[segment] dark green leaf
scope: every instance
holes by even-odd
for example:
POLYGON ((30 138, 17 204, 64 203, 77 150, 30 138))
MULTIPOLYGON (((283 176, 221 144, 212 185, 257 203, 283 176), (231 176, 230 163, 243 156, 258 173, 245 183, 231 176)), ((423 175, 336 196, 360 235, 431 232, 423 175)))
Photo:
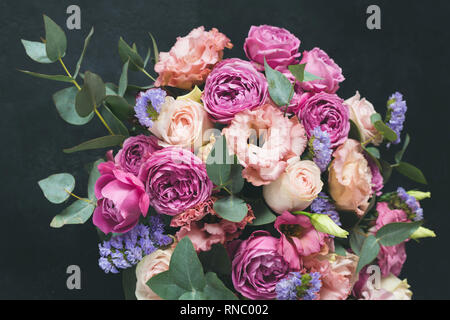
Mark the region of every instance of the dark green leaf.
POLYGON ((227 252, 223 245, 219 244, 216 244, 212 246, 211 250, 202 252, 199 254, 199 258, 203 266, 205 271, 211 271, 216 273, 223 274, 227 275, 231 273, 231 262, 227 252))
POLYGON ((97 200, 95 196, 95 185, 97 181, 100 176, 100 173, 98 169, 98 165, 101 163, 105 162, 104 159, 100 159, 95 162, 94 162, 90 171, 88 182, 88 196, 90 200, 95 201, 97 200))
POLYGON ((184 237, 177 245, 171 257, 170 264, 170 272, 171 278, 175 284, 188 291, 195 291, 193 290, 202 291, 206 284, 202 266, 191 241, 188 237, 184 237))
POLYGON ((388 140, 392 142, 397 140, 397 134, 390 128, 381 120, 381 115, 377 113, 376 113, 371 116, 371 121, 374 126, 377 130, 379 132, 388 140))
POLYGON ((63 82, 67 82, 71 83, 73 82, 73 78, 63 75, 52 75, 42 74, 24 70, 17 70, 19 71, 26 74, 36 77, 50 80, 63 82))
POLYGON ((176 284, 175 284, 171 276, 170 271, 165 271, 154 276, 146 283, 157 295, 163 299, 168 300, 177 300, 187 291, 176 284))
POLYGON ((97 107, 101 104, 106 95, 106 87, 102 79, 97 75, 89 71, 85 73, 84 81, 84 85, 77 95, 76 100, 76 110, 78 114, 82 117, 86 117, 97 107))
POLYGON ((38 182, 39 186, 43 192, 45 197, 52 203, 59 204, 67 200, 70 196, 69 192, 72 192, 75 186, 75 178, 71 174, 65 173, 51 175, 51 176, 38 182))
POLYGON ((118 95, 122 97, 123 97, 127 89, 128 83, 128 75, 129 61, 127 61, 123 66, 122 71, 121 78, 120 76, 119 84, 118 95))
POLYGON ((387 162, 381 159, 380 160, 381 167, 381 171, 383 178, 383 184, 386 185, 390 178, 392 173, 392 165, 387 162))
POLYGON ((51 19, 48 16, 44 15, 44 21, 46 37, 46 50, 47 56, 50 60, 54 62, 61 58, 65 56, 66 51, 67 47, 67 39, 65 34, 63 30, 51 19))
POLYGON ((350 246, 352 250, 355 254, 359 256, 361 251, 362 246, 366 238, 363 231, 358 227, 357 227, 351 232, 349 242, 350 242, 350 246))
POLYGON ((227 146, 226 141, 224 136, 217 137, 217 139, 210 153, 206 162, 206 167, 208 176, 213 183, 218 186, 224 186, 228 180, 230 176, 231 170, 231 165, 234 161, 233 157, 229 155, 227 146))
POLYGON ((78 92, 77 88, 73 87, 68 88, 64 89, 57 92, 53 95, 53 100, 59 114, 65 121, 73 125, 83 125, 89 122, 94 116, 93 112, 86 117, 80 117, 76 111, 75 106, 76 96, 78 92))
POLYGON ((179 300, 205 300, 206 298, 206 297, 203 292, 199 291, 189 291, 187 292, 186 292, 180 296, 179 300))
POLYGON ((297 81, 302 82, 304 81, 305 71, 306 64, 295 64, 297 65, 292 65, 288 66, 288 68, 291 73, 296 79, 297 81))
POLYGON ((131 47, 124 41, 122 37, 121 37, 119 41, 118 47, 119 49, 119 54, 122 61, 122 63, 127 63, 125 62, 130 61, 131 63, 129 67, 131 70, 136 71, 143 69, 144 65, 144 61, 140 55, 137 52, 135 45, 131 47))
POLYGON ((396 163, 402 162, 401 161, 406 150, 408 146, 410 141, 410 137, 408 133, 405 138, 405 140, 402 149, 396 153, 395 158, 396 163))
POLYGON ((400 222, 392 223, 386 225, 379 229, 376 234, 376 237, 381 245, 386 246, 393 246, 403 242, 407 239, 419 228, 422 223, 420 220, 415 222, 405 223, 400 222))
POLYGON ((135 292, 137 279, 136 278, 136 266, 130 268, 128 268, 122 271, 122 285, 124 293, 125 299, 126 300, 136 300, 135 292))
POLYGON ((358 262, 356 273, 357 275, 361 270, 362 268, 373 261, 377 256, 379 252, 380 248, 376 238, 372 235, 369 235, 365 240, 362 246, 360 254, 360 258, 358 262))
POLYGON ((238 300, 238 298, 234 295, 232 291, 229 290, 217 276, 214 272, 209 272, 205 275, 206 281, 206 285, 203 291, 203 294, 206 300, 238 300))
POLYGON ((21 41, 25 49, 28 56, 33 60, 39 63, 45 63, 43 64, 54 63, 47 56, 45 44, 41 42, 37 42, 24 40, 22 39, 21 41))
POLYGON ((340 256, 346 256, 347 254, 347 252, 342 244, 343 243, 338 242, 336 237, 334 241, 335 253, 338 254, 340 256))
POLYGON ((352 139, 354 139, 360 142, 362 142, 362 137, 358 127, 353 120, 350 119, 350 129, 348 137, 352 139))
POLYGON ((128 104, 128 103, 123 97, 117 96, 107 96, 105 100, 106 103, 110 109, 119 120, 125 121, 129 119, 130 117, 134 115, 134 111, 132 106, 128 104))
POLYGON ((103 106, 101 113, 104 119, 107 123, 114 134, 118 135, 122 135, 128 137, 129 135, 128 129, 126 127, 112 112, 107 106, 103 106))
POLYGON ((92 27, 89 33, 84 42, 84 46, 80 57, 77 63, 76 68, 74 73, 73 78, 77 78, 78 75, 81 67, 82 62, 84 58, 85 53, 91 39, 94 33, 94 27, 92 27))
POLYGON ((151 54, 151 49, 149 48, 147 52, 147 54, 144 60, 144 69, 147 65, 149 60, 150 60, 151 54))
POLYGON ((284 106, 288 105, 293 95, 294 90, 293 89, 293 85, 285 75, 278 71, 271 68, 265 60, 265 73, 268 83, 268 88, 270 96, 275 103, 279 106, 284 106))
POLYGON ((399 172, 403 175, 416 182, 423 184, 427 184, 426 178, 425 177, 421 171, 421 170, 414 166, 408 163, 404 162, 399 162, 397 166, 395 166, 398 172, 399 172))
POLYGON ((244 219, 248 212, 248 208, 245 202, 241 199, 234 196, 231 196, 217 200, 214 204, 214 209, 218 214, 221 217, 226 220, 233 222, 240 222, 244 219))
POLYGON ((115 136, 111 135, 110 136, 106 136, 87 141, 77 146, 62 150, 66 153, 72 153, 87 150, 107 148, 120 145, 126 138, 125 136, 113 135, 115 136))
POLYGON ((159 62, 159 51, 157 46, 156 41, 152 34, 150 32, 149 35, 152 41, 153 46, 154 58, 154 62, 155 64, 159 62))
POLYGON ((255 218, 252 223, 251 226, 257 226, 264 225, 272 223, 276 220, 276 216, 271 210, 265 203, 262 199, 259 199, 251 203, 251 205, 255 218))
POLYGON ((243 188, 245 182, 243 176, 242 178, 242 173, 243 167, 239 164, 232 164, 231 167, 231 171, 229 177, 230 180, 231 178, 231 183, 229 186, 229 190, 234 194, 236 194, 240 192, 243 188))
POLYGON ((373 157, 377 159, 381 158, 380 157, 380 153, 378 149, 374 147, 368 147, 364 149, 373 157))
POLYGON ((91 216, 95 208, 94 204, 87 202, 90 200, 84 199, 82 200, 78 200, 73 203, 59 214, 60 215, 55 216, 51 222, 50 226, 53 228, 60 228, 65 225, 72 224, 82 224, 86 222, 91 216))

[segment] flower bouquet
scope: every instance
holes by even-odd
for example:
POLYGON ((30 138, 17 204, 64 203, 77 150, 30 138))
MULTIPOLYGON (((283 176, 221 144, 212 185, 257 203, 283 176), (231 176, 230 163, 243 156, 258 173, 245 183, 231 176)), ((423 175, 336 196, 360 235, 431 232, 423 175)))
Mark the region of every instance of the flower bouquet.
POLYGON ((107 273, 122 273, 126 297, 132 299, 263 299, 296 300, 337 299, 410 299, 412 294, 406 281, 398 278, 406 258, 405 242, 436 235, 423 226, 423 213, 419 201, 430 197, 430 193, 399 188, 386 192, 382 189, 394 171, 424 185, 427 181, 420 170, 402 159, 410 140, 408 134, 401 138, 407 105, 399 92, 389 97, 384 118, 359 92, 345 101, 336 94, 344 77, 341 68, 324 50, 317 48, 299 53, 300 40, 286 29, 264 25, 251 27, 243 47, 247 60, 235 58, 223 59, 224 51, 233 47, 230 39, 216 29, 208 31, 201 27, 178 39, 169 52, 159 52, 154 38, 150 33, 148 54, 141 56, 135 43, 130 45, 122 38, 117 42, 122 70, 118 84, 108 83, 91 71, 79 72, 94 29, 87 36, 79 60, 72 74, 63 62, 67 47, 65 32, 49 17, 44 16, 45 40, 38 42, 22 40, 27 55, 38 63, 57 63, 66 74, 48 75, 22 71, 32 76, 65 82, 70 86, 55 93, 53 99, 61 118, 72 125, 83 125, 96 118, 105 129, 105 135, 64 150, 69 153, 106 148, 90 164, 87 195, 74 195, 75 178, 69 173, 54 174, 38 183, 45 197, 54 204, 66 203, 71 196, 76 199, 51 221, 52 228, 91 221, 99 233, 99 267, 107 273), (130 85, 131 72, 142 72, 150 79, 143 85, 130 85), (392 161, 382 160, 382 153, 400 144, 404 142, 392 161), (148 71, 151 63, 157 77, 148 71))

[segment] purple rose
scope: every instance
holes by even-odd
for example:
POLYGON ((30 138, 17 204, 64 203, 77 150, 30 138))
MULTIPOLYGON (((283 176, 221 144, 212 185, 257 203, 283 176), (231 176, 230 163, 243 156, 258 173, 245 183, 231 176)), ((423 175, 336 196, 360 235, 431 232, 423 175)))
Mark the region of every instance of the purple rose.
POLYGON ((264 76, 255 69, 251 63, 237 58, 226 59, 221 62, 213 69, 206 82, 202 99, 206 110, 212 119, 214 121, 225 124, 229 124, 236 114, 242 111, 255 108, 264 104, 268 93, 268 85, 264 76))
POLYGON ((287 276, 290 271, 289 265, 278 252, 279 243, 279 239, 272 237, 268 231, 256 231, 246 240, 241 242, 239 246, 234 253, 234 257, 232 261, 232 279, 235 289, 247 298, 255 300, 264 300, 275 299, 277 295, 275 289, 278 282, 282 279, 287 276))
POLYGON ((177 215, 194 206, 205 201, 211 196, 213 185, 207 175, 206 169, 206 165, 190 151, 176 147, 168 147, 153 153, 151 157, 143 164, 139 173, 139 177, 144 183, 146 191, 150 199, 150 205, 154 207, 160 214, 177 215))
POLYGON ((305 82, 302 82, 302 88, 308 91, 334 93, 339 89, 339 83, 344 81, 345 79, 342 73, 342 69, 322 50, 318 48, 315 48, 304 52, 300 64, 306 64, 305 71, 321 78, 317 80, 305 82))
POLYGON ((154 136, 137 135, 137 136, 128 138, 123 144, 123 148, 118 152, 115 158, 115 163, 125 171, 133 174, 136 176, 138 175, 140 168, 143 162, 154 152, 158 150, 162 149, 162 147, 158 145, 158 139, 154 136))
POLYGON ((313 134, 313 130, 318 126, 329 134, 332 148, 335 148, 344 143, 347 138, 350 129, 349 114, 348 108, 343 103, 344 101, 335 94, 329 94, 324 92, 320 92, 310 97, 303 105, 298 114, 299 119, 301 120, 306 130, 306 132, 309 140, 313 134))
POLYGON ((111 160, 98 165, 98 169, 101 175, 95 185, 95 195, 98 200, 97 205, 93 217, 93 222, 100 230, 106 234, 111 232, 120 233, 124 233, 132 229, 138 222, 141 215, 146 216, 149 206, 149 199, 145 191, 143 183, 136 177, 133 174, 125 172, 117 168, 111 160))
POLYGON ((265 25, 259 26, 251 26, 248 36, 245 41, 244 50, 246 55, 254 64, 258 70, 263 71, 264 69, 264 57, 271 68, 275 68, 282 67, 286 67, 293 64, 298 64, 298 60, 295 60, 301 55, 298 51, 301 43, 299 39, 285 29, 277 27, 265 25))

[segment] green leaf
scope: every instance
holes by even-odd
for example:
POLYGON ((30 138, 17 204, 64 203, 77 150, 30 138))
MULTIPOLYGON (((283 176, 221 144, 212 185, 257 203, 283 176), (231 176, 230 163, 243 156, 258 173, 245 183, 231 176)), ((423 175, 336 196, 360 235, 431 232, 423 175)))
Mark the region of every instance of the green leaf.
POLYGON ((364 148, 369 154, 370 155, 373 157, 377 159, 380 159, 380 153, 378 149, 374 147, 367 147, 369 148, 364 148))
POLYGON ((381 245, 386 246, 393 246, 403 242, 407 239, 419 228, 422 223, 420 220, 415 222, 401 222, 391 223, 384 226, 377 231, 376 237, 381 245))
POLYGON ((410 142, 410 137, 408 133, 405 138, 405 140, 402 149, 396 153, 395 158, 396 163, 400 163, 407 148, 410 142))
POLYGON ((359 256, 361 251, 362 246, 366 238, 363 231, 358 227, 357 227, 351 232, 349 242, 350 242, 350 246, 352 250, 355 254, 359 256))
POLYGON ((231 160, 234 159, 229 155, 225 137, 220 135, 217 139, 210 153, 206 162, 206 167, 208 176, 213 183, 218 186, 224 186, 228 180, 230 176, 231 170, 231 164, 235 161, 231 160))
POLYGON ((73 82, 73 78, 63 75, 52 75, 42 74, 24 70, 17 70, 19 71, 26 74, 36 77, 46 79, 55 81, 72 83, 73 82))
POLYGON ((206 285, 203 291, 203 294, 206 300, 238 300, 235 294, 224 285, 222 281, 218 278, 216 274, 212 272, 208 272, 205 277, 206 279, 206 285))
POLYGON ((353 120, 349 119, 350 123, 350 129, 348 137, 352 139, 354 139, 360 142, 362 142, 362 137, 358 127, 356 124, 353 120))
POLYGON ((111 83, 107 82, 109 83, 105 83, 106 91, 106 95, 109 96, 116 96, 117 94, 118 88, 119 87, 114 84, 115 83, 111 83))
POLYGON ((380 159, 381 171, 383 178, 383 184, 386 185, 390 178, 392 173, 392 165, 382 159, 380 159))
POLYGON ((136 275, 136 266, 133 266, 122 271, 122 285, 124 293, 125 300, 137 300, 135 294, 137 280, 136 275))
POLYGON ((120 37, 118 46, 119 50, 119 54, 122 61, 122 63, 127 63, 125 62, 130 61, 131 63, 129 67, 131 70, 136 71, 143 69, 144 65, 144 61, 140 55, 137 52, 135 45, 131 47, 124 41, 122 37, 120 37))
POLYGON ((45 63, 43 64, 54 63, 47 56, 46 50, 46 46, 44 43, 25 40, 22 39, 21 41, 23 45, 28 56, 33 60, 39 63, 45 63))
POLYGON ((84 78, 84 85, 77 95, 76 100, 76 111, 80 116, 84 117, 88 115, 97 107, 101 104, 106 95, 106 87, 103 81, 100 76, 91 72, 87 71, 84 78))
POLYGON ((127 120, 134 115, 134 109, 123 97, 110 95, 105 98, 105 101, 108 106, 115 116, 119 119, 123 121, 127 120))
POLYGON ((279 106, 284 106, 288 105, 293 95, 294 90, 293 89, 293 85, 286 76, 285 76, 280 72, 271 68, 267 63, 265 59, 265 73, 268 83, 268 88, 270 96, 275 103, 279 106))
POLYGON ((129 133, 127 128, 112 112, 107 106, 103 106, 101 113, 104 119, 107 123, 115 135, 122 135, 128 137, 129 133))
POLYGON ((122 97, 123 97, 127 89, 128 83, 128 75, 129 61, 127 61, 124 65, 123 64, 122 73, 120 77, 119 84, 118 95, 122 97))
POLYGON ((170 264, 170 276, 174 283, 180 287, 188 291, 202 291, 206 284, 202 266, 191 241, 188 237, 184 237, 177 245, 171 257, 170 264))
POLYGON ((200 291, 189 291, 180 296, 181 297, 177 300, 205 300, 206 298, 206 296, 200 291))
POLYGON ((147 285, 160 297, 165 300, 177 300, 187 291, 173 282, 170 271, 166 271, 153 276, 147 283, 147 285))
POLYGON ((356 273, 357 275, 361 270, 362 268, 373 261, 377 256, 379 252, 380 248, 376 238, 372 235, 369 235, 365 240, 362 246, 361 251, 359 256, 360 258, 358 262, 356 273))
POLYGON ((380 114, 376 113, 371 116, 371 121, 374 126, 380 134, 381 133, 388 141, 393 142, 397 140, 397 134, 383 122, 380 114))
POLYGON ((152 41, 153 46, 154 58, 154 62, 155 64, 159 62, 159 51, 157 46, 156 41, 152 34, 150 32, 149 35, 152 41))
POLYGON ((107 148, 120 145, 127 137, 119 135, 108 135, 110 136, 106 136, 90 140, 72 148, 64 149, 64 153, 71 153, 88 150, 97 149, 107 148))
POLYGON ((346 256, 347 254, 347 252, 341 242, 339 242, 335 237, 334 241, 335 253, 339 255, 340 256, 346 256))
POLYGON ((264 225, 272 223, 276 220, 276 216, 271 210, 265 203, 262 199, 259 199, 251 203, 251 205, 255 218, 252 223, 251 226, 257 226, 264 225))
POLYGON ((44 21, 46 37, 46 50, 47 56, 50 60, 54 62, 61 58, 65 56, 66 51, 67 47, 67 39, 65 34, 63 30, 51 19, 47 15, 43 15, 44 21))
POLYGON ((86 222, 91 216, 95 208, 95 206, 91 203, 86 202, 87 198, 82 200, 77 200, 64 210, 58 215, 54 217, 50 224, 51 228, 60 228, 65 225, 72 224, 82 224, 86 222))
POLYGON ((38 182, 39 186, 43 192, 45 197, 51 202, 57 204, 63 203, 65 201, 70 197, 70 192, 72 192, 75 186, 75 178, 71 174, 65 173, 51 175, 51 176, 38 182))
POLYGON ((151 56, 151 49, 149 48, 147 52, 147 54, 144 60, 144 69, 147 65, 149 60, 150 60, 151 56))
POLYGON ((94 162, 90 171, 88 182, 88 196, 91 201, 97 201, 96 197, 95 196, 95 185, 97 181, 100 176, 100 173, 98 169, 98 165, 101 163, 105 162, 104 159, 100 159, 95 162, 94 162))
POLYGON ((199 252, 199 258, 203 266, 205 271, 209 271, 221 274, 228 275, 231 273, 231 262, 227 252, 225 248, 222 244, 214 244, 209 251, 199 252))
POLYGON ((304 74, 304 78, 303 82, 305 82, 317 80, 321 80, 322 78, 315 75, 306 71, 305 72, 304 74))
POLYGON ((77 78, 78 75, 81 67, 82 62, 84 58, 85 53, 91 39, 94 33, 94 27, 92 27, 89 33, 84 42, 84 46, 80 57, 77 63, 76 68, 74 73, 73 78, 77 78))
POLYGON ((232 164, 231 167, 231 171, 229 177, 230 180, 231 178, 231 183, 229 187, 229 190, 234 194, 236 194, 240 192, 243 188, 245 182, 243 176, 242 178, 242 173, 243 167, 239 164, 232 164))
POLYGON ((427 184, 427 181, 424 175, 421 171, 421 170, 411 164, 410 164, 406 162, 399 162, 397 166, 395 166, 396 170, 402 174, 403 175, 416 182, 423 184, 427 184))
POLYGON ((78 92, 77 88, 73 87, 68 88, 64 89, 57 92, 53 95, 53 100, 58 112, 62 119, 70 124, 75 125, 83 125, 89 122, 93 118, 94 114, 92 113, 86 117, 80 117, 75 109, 75 104, 76 96, 78 92))
POLYGON ((241 199, 234 196, 231 196, 217 200, 214 204, 214 209, 218 214, 221 217, 226 220, 233 222, 240 222, 244 219, 248 212, 248 208, 245 202, 241 199))
POLYGON ((300 82, 304 82, 305 70, 306 64, 298 64, 294 65, 289 65, 288 68, 291 73, 296 79, 296 80, 300 82))

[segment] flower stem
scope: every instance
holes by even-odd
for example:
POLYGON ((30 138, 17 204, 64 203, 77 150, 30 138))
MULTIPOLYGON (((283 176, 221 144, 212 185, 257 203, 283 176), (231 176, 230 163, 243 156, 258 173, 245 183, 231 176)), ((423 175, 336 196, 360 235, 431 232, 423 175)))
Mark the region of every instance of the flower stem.
MULTIPOLYGON (((62 59, 63 58, 59 58, 59 60, 61 64, 67 75, 71 78, 72 78, 72 76, 66 67, 62 59)), ((72 83, 76 86, 78 90, 81 90, 81 88, 75 79, 72 79, 72 83)))
POLYGON ((110 134, 111 135, 115 135, 114 133, 108 125, 104 119, 99 112, 96 105, 94 105, 94 111, 100 120, 107 129, 110 134))
POLYGON ((156 79, 148 73, 145 69, 141 68, 140 69, 141 73, 142 72, 153 81, 156 81, 156 79))
POLYGON ((66 189, 64 189, 65 192, 77 199, 83 201, 92 205, 96 206, 96 204, 90 200, 85 199, 80 197, 76 195, 71 192, 70 192, 66 189))

